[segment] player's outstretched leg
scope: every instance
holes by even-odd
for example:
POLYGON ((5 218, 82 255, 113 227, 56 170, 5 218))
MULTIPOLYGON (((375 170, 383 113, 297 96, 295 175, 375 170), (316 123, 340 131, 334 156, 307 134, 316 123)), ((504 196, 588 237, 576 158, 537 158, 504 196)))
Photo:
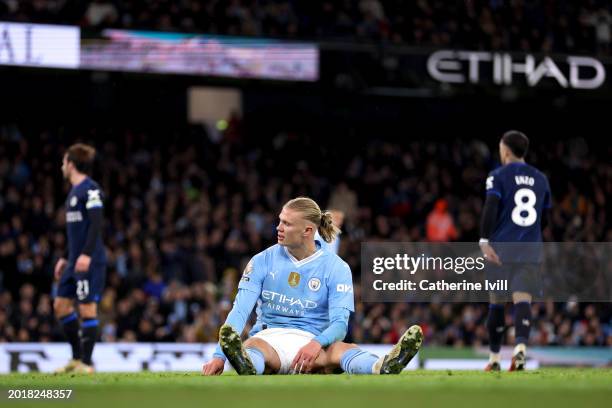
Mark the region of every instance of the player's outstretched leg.
POLYGON ((413 325, 404 333, 398 342, 387 355, 380 358, 376 363, 374 367, 374 372, 378 372, 381 374, 398 374, 405 368, 421 347, 423 339, 422 329, 417 325, 413 325))
POLYGON ((339 342, 334 343, 327 348, 320 362, 320 367, 322 371, 328 373, 335 372, 338 368, 348 374, 359 374, 363 375, 374 374, 398 374, 405 368, 421 347, 423 339, 423 333, 419 326, 415 325, 406 330, 398 342, 386 356, 379 357, 360 348, 354 344, 339 342))
POLYGON ((222 350, 232 366, 239 375, 256 375, 257 371, 247 352, 243 346, 239 333, 236 332, 233 327, 228 324, 224 324, 220 329, 219 336, 219 342, 222 350))

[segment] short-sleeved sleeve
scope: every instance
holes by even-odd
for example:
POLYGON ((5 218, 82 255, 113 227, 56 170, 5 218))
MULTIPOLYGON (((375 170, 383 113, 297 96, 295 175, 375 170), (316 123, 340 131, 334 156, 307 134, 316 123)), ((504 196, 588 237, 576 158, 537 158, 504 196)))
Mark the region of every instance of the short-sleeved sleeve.
POLYGON ((246 266, 238 286, 239 289, 243 289, 260 294, 262 289, 264 279, 266 275, 265 258, 264 254, 258 254, 252 258, 246 266))
POLYGON ((328 297, 328 304, 330 309, 335 308, 344 308, 353 312, 354 310, 354 294, 351 270, 348 264, 344 261, 340 261, 335 264, 333 268, 329 280, 328 297))
POLYGON ((502 185, 501 180, 499 174, 492 173, 491 172, 487 178, 485 184, 486 194, 492 194, 498 196, 500 199, 502 196, 502 185))
POLYGON ((97 187, 93 187, 86 190, 85 203, 86 209, 89 210, 96 208, 103 208, 103 201, 104 197, 102 191, 97 187))

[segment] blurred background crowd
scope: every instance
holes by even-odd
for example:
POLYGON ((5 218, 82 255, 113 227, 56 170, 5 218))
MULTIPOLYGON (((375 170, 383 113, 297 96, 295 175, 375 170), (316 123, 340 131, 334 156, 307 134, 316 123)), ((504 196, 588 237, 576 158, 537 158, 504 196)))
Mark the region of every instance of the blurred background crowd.
MULTIPOLYGON (((486 304, 362 303, 358 286, 362 241, 478 241, 486 175, 497 165, 498 134, 477 133, 512 123, 541 131, 528 134, 533 144, 528 159, 549 176, 553 198, 552 216, 543 236, 548 241, 611 242, 612 147, 592 129, 606 128, 608 92, 589 99, 590 94, 525 93, 516 105, 506 91, 494 88, 449 102, 393 93, 387 98, 329 90, 324 85, 275 87, 266 83, 229 83, 243 89, 245 118, 235 113, 222 128, 185 124, 184 89, 195 80, 164 76, 154 80, 81 71, 73 76, 55 71, 34 72, 7 67, 0 87, 7 92, 0 116, 0 341, 63 341, 52 312, 53 265, 66 251, 64 203, 70 187, 61 177, 61 160, 66 147, 78 140, 94 143, 99 153, 93 176, 101 185, 106 196, 104 237, 108 258, 107 286, 99 306, 102 341, 215 342, 217 331, 231 307, 240 274, 250 257, 275 242, 277 215, 283 203, 298 195, 310 195, 324 207, 341 211, 345 215, 338 253, 351 265, 356 286, 356 312, 352 315, 347 340, 362 343, 394 343, 407 325, 422 324, 428 345, 471 346, 486 344, 486 304)), ((353 0, 126 0, 0 0, 0 21, 80 25, 86 38, 107 27, 340 42, 340 47, 364 43, 429 48, 573 53, 610 56, 612 36, 612 2, 601 0, 353 0)), ((533 345, 612 346, 612 308, 609 303, 534 303, 533 345)), ((342 56, 320 65, 335 75, 354 60, 342 56)), ((513 344, 513 331, 509 328, 504 344, 513 344)), ((507 307, 507 324, 512 325, 512 306, 507 307)), ((382 75, 377 65, 372 65, 374 75, 382 75)), ((399 69, 410 75, 411 66, 399 69)))
POLYGON ((248 36, 254 36, 331 41, 336 40, 369 41, 414 46, 451 47, 472 49, 556 52, 583 52, 610 55, 612 36, 612 4, 605 0, 423 0, 413 1, 391 0, 193 0, 147 0, 143 1, 85 0, 0 0, 0 20, 79 25, 84 29, 96 32, 104 28, 140 29, 248 36))
MULTIPOLYGON (((102 128, 75 129, 9 125, 0 126, 0 341, 59 341, 63 340, 52 314, 53 265, 66 251, 64 204, 69 188, 60 171, 64 149, 76 140, 93 141, 99 152, 93 178, 101 184, 105 194, 105 241, 109 262, 107 286, 99 306, 103 341, 215 342, 218 328, 230 309, 241 272, 251 256, 274 243, 278 212, 284 202, 298 195, 312 196, 323 206, 343 211, 345 217, 338 253, 351 265, 356 286, 356 312, 352 315, 347 340, 362 343, 393 343, 407 326, 417 323, 424 327, 427 344, 457 346, 486 344, 486 304, 449 304, 361 303, 359 290, 360 244, 364 241, 477 241, 486 174, 497 165, 497 134, 486 140, 449 138, 444 141, 416 137, 397 142, 367 138, 361 150, 346 149, 346 135, 321 143, 322 137, 310 132, 290 130, 253 138, 236 114, 222 133, 211 132, 202 126, 184 125, 170 129, 102 128)), ((549 176, 553 195, 553 216, 544 234, 547 241, 610 241, 609 214, 612 179, 609 145, 579 138, 538 143, 538 135, 532 135, 533 146, 528 158, 549 176)), ((531 343, 541 345, 612 345, 612 310, 607 303, 584 304, 570 303, 535 303, 531 343)), ((513 333, 510 328, 504 342, 513 345, 513 333)), ((508 326, 512 325, 512 307, 507 306, 508 326)))

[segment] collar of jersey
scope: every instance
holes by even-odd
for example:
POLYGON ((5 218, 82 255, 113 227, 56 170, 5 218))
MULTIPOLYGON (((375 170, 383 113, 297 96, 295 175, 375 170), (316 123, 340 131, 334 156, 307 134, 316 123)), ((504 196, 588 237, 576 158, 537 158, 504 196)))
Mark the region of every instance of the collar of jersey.
POLYGON ((301 260, 297 260, 288 250, 287 247, 283 247, 284 250, 287 255, 292 262, 296 267, 299 267, 304 265, 316 259, 323 254, 323 250, 319 249, 309 256, 308 257, 301 260))
POLYGON ((89 178, 90 177, 85 177, 82 181, 77 184, 72 186, 73 189, 75 189, 80 186, 84 184, 89 178))

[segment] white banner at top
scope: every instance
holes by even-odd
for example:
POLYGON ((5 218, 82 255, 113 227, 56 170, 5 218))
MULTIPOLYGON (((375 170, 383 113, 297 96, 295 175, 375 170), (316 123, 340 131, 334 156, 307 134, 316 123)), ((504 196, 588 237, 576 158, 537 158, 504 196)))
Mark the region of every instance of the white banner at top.
POLYGON ((80 61, 80 28, 75 26, 64 26, 0 22, 0 65, 8 65, 55 68, 78 68, 80 61))

